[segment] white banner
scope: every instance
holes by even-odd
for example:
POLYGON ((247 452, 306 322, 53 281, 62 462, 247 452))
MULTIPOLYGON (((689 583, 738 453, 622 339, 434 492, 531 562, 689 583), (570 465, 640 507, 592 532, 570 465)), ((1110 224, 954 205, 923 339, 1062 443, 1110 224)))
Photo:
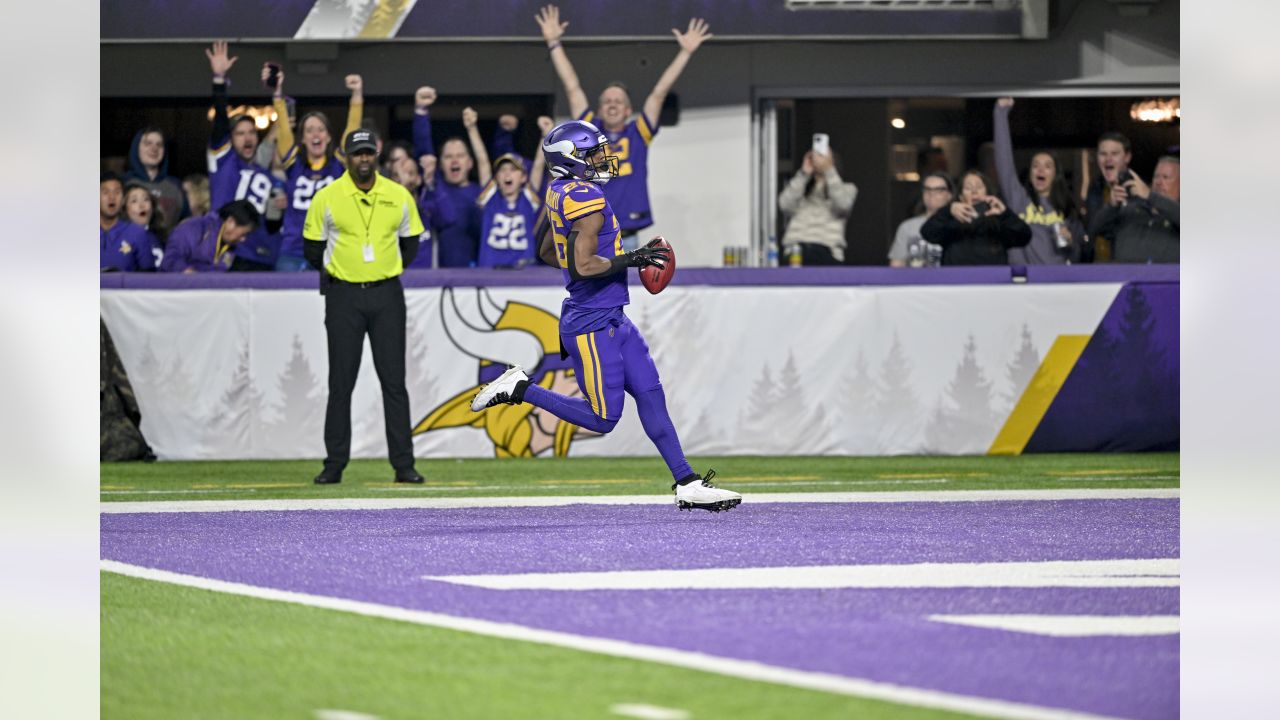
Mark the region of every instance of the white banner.
MULTIPOLYGON (((628 314, 644 334, 663 379, 668 406, 687 454, 970 454, 986 452, 1056 337, 1091 335, 1121 287, 1117 284, 848 287, 672 287, 655 297, 634 286, 628 314)), ((313 290, 102 291, 101 311, 139 398, 145 437, 162 459, 321 458, 327 388, 327 360, 322 298, 313 290)), ((478 457, 536 455, 606 456, 655 454, 630 403, 614 432, 602 437, 560 428, 558 419, 527 406, 496 408, 478 416, 447 406, 477 386, 481 358, 535 366, 543 353, 557 353, 556 324, 564 291, 557 288, 408 289, 408 386, 414 424, 434 416, 433 426, 414 435, 419 457, 478 457)), ((353 402, 353 457, 386 457, 380 391, 367 343, 353 402)), ((562 392, 579 392, 563 369, 532 378, 562 392)))

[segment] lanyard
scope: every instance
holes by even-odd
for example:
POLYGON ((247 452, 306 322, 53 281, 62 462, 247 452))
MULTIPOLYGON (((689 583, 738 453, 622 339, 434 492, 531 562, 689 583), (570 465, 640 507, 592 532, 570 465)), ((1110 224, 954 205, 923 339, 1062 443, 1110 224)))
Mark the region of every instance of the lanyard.
POLYGON ((229 245, 224 245, 222 240, 223 232, 223 227, 220 225, 215 247, 214 264, 216 265, 220 263, 222 257, 230 247, 229 245))
MULTIPOLYGON (((371 208, 367 219, 360 207, 361 203, 355 196, 352 196, 353 203, 357 206, 357 211, 361 218, 366 232, 365 241, 367 245, 370 241, 369 235, 373 217, 376 212, 377 203, 375 198, 369 200, 371 208)), ((365 198, 369 198, 366 194, 365 198)))

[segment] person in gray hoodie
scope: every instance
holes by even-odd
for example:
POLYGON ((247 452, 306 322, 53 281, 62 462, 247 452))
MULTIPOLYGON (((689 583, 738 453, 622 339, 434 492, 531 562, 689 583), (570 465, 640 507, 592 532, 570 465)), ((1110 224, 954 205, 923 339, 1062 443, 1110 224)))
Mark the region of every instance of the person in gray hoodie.
POLYGON ((178 222, 190 215, 182 185, 179 179, 168 174, 168 159, 164 132, 156 127, 145 127, 137 133, 132 142, 129 155, 129 169, 124 178, 126 183, 136 183, 146 188, 151 194, 159 211, 158 216, 163 221, 162 235, 167 235, 178 222))
POLYGON ((1009 265, 1064 264, 1079 261, 1086 236, 1078 206, 1060 172, 1055 156, 1047 151, 1039 151, 1032 156, 1025 186, 1021 181, 1015 165, 1009 125, 1009 114, 1014 104, 1013 97, 998 98, 994 108, 994 134, 996 166, 1000 188, 1009 208, 1030 226, 1031 241, 1023 247, 1008 248, 1009 265))

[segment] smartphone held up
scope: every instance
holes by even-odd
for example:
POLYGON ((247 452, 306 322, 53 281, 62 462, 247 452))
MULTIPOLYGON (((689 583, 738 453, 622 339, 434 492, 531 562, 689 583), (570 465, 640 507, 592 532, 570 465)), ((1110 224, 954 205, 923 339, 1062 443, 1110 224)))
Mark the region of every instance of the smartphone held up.
POLYGON ((830 148, 829 135, 824 133, 816 133, 813 135, 812 150, 815 154, 826 156, 830 155, 830 148))

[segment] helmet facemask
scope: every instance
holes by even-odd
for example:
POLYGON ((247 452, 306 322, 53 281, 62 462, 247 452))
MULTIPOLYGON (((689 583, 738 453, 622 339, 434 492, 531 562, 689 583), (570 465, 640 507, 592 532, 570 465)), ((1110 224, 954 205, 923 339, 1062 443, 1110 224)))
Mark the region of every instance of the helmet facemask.
POLYGON ((585 174, 587 179, 594 183, 602 185, 607 183, 611 179, 618 176, 619 168, 619 160, 617 156, 605 154, 601 157, 591 160, 594 155, 609 152, 608 143, 602 143, 592 148, 580 152, 579 158, 586 166, 585 174))

